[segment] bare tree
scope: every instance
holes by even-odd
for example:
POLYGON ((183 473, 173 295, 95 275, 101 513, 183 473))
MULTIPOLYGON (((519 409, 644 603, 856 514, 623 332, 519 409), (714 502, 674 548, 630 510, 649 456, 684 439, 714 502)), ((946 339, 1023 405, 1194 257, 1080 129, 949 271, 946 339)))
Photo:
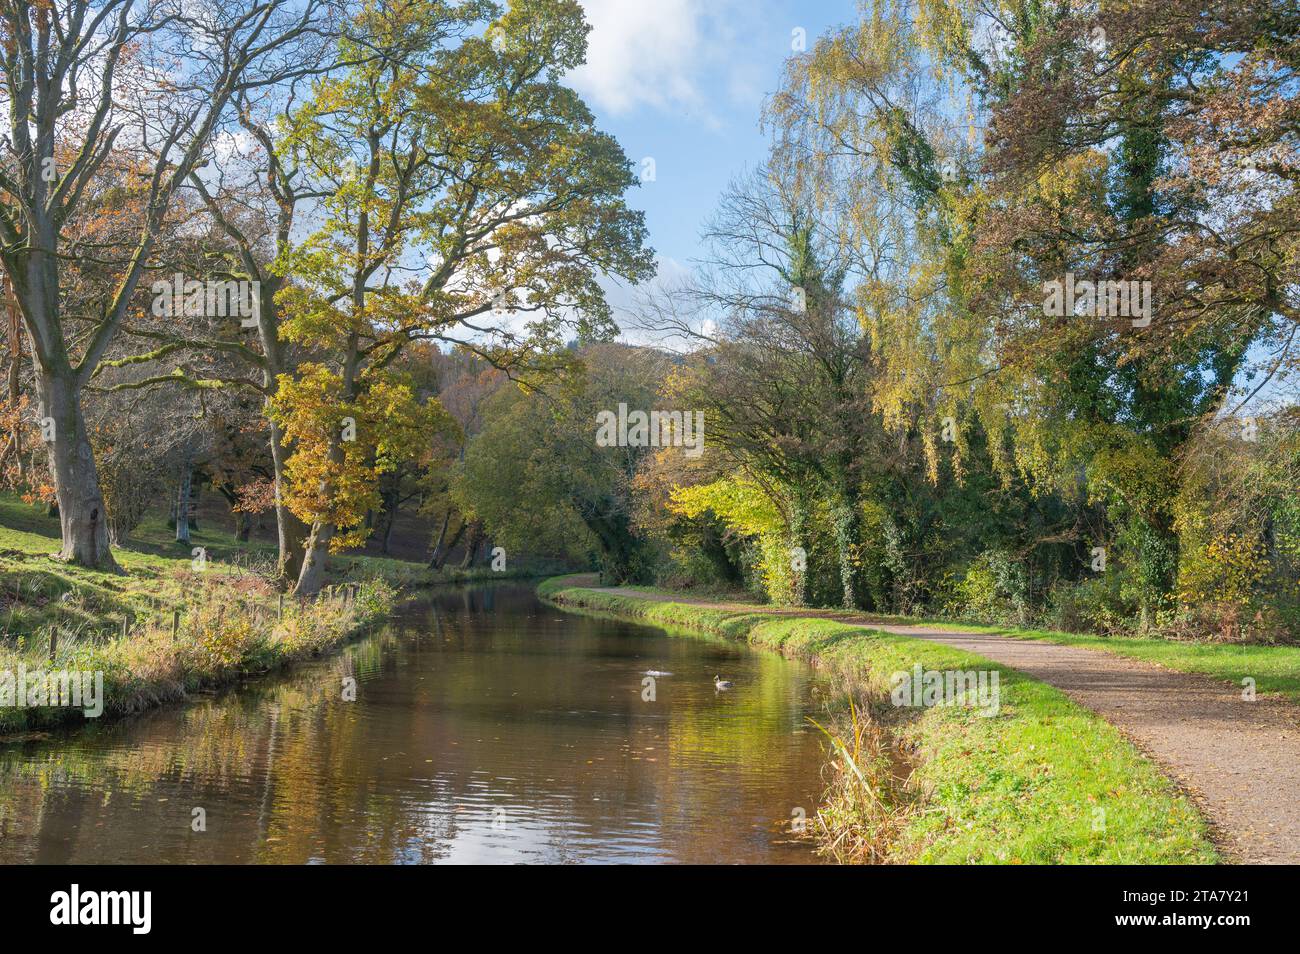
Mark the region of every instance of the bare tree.
POLYGON ((0 254, 28 333, 62 529, 61 559, 114 570, 101 491, 82 406, 82 392, 116 336, 132 302, 176 192, 197 165, 235 95, 305 72, 312 61, 309 50, 329 28, 331 0, 68 0, 62 4, 9 1, 0 4, 0 91, 10 122, 0 150, 0 254), (82 214, 106 162, 124 150, 134 157, 146 198, 134 242, 114 256, 110 288, 84 324, 65 313, 67 273, 76 266, 78 248, 64 244, 68 225, 82 214))

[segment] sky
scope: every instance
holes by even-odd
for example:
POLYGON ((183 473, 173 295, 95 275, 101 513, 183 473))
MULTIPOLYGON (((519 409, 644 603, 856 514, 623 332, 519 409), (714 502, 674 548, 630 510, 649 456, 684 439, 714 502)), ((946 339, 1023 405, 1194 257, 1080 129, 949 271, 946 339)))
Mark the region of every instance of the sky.
MULTIPOLYGON (((659 259, 660 278, 671 280, 700 256, 699 236, 729 180, 763 162, 768 143, 759 125, 764 101, 780 84, 785 61, 802 35, 808 47, 830 27, 855 20, 855 0, 581 0, 591 26, 586 64, 567 77, 597 116, 600 128, 616 136, 639 175, 652 159, 654 177, 629 193, 629 205, 645 212, 650 243, 659 259)), ((616 312, 631 298, 628 290, 608 286, 608 297, 616 312)))

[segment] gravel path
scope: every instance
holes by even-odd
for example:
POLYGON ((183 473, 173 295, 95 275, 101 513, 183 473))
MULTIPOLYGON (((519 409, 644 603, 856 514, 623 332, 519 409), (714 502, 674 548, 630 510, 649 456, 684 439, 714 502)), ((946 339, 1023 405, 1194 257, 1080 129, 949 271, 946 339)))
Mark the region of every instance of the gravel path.
POLYGON ((610 592, 663 602, 680 602, 720 609, 804 616, 820 615, 968 650, 1054 686, 1117 727, 1194 797, 1215 828, 1215 841, 1230 861, 1249 864, 1300 863, 1300 707, 1280 699, 1241 700, 1241 687, 1204 676, 1182 673, 1097 650, 981 633, 878 622, 869 617, 841 613, 761 607, 751 604, 718 602, 644 592, 633 588, 610 588, 610 592))

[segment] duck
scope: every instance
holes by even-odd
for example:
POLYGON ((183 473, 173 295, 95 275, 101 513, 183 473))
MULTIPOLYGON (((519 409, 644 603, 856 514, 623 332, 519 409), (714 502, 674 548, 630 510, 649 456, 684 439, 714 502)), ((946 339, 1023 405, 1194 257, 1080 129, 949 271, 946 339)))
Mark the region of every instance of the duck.
POLYGON ((733 684, 731 681, 721 680, 719 675, 715 674, 714 680, 715 690, 727 690, 733 688, 733 684))

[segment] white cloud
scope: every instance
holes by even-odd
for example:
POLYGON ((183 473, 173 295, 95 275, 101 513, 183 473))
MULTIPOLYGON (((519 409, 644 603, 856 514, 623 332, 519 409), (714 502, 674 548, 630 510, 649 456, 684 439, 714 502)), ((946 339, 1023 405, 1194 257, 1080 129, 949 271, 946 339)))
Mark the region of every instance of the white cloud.
POLYGON ((223 166, 234 157, 246 157, 259 150, 258 142, 253 135, 243 128, 232 130, 219 130, 213 135, 212 140, 214 159, 219 166, 223 166))
POLYGON ((761 98, 761 79, 784 54, 780 30, 773 30, 768 4, 745 0, 581 0, 590 26, 587 62, 571 74, 572 85, 597 107, 621 116, 641 107, 688 113, 716 127, 721 98, 748 109, 755 109, 761 98))
POLYGON ((700 0, 659 0, 649 3, 620 0, 581 0, 592 29, 588 39, 587 62, 571 75, 573 86, 597 105, 620 115, 642 104, 660 108, 681 107, 696 108, 701 101, 698 83, 704 57, 705 3, 700 0))

